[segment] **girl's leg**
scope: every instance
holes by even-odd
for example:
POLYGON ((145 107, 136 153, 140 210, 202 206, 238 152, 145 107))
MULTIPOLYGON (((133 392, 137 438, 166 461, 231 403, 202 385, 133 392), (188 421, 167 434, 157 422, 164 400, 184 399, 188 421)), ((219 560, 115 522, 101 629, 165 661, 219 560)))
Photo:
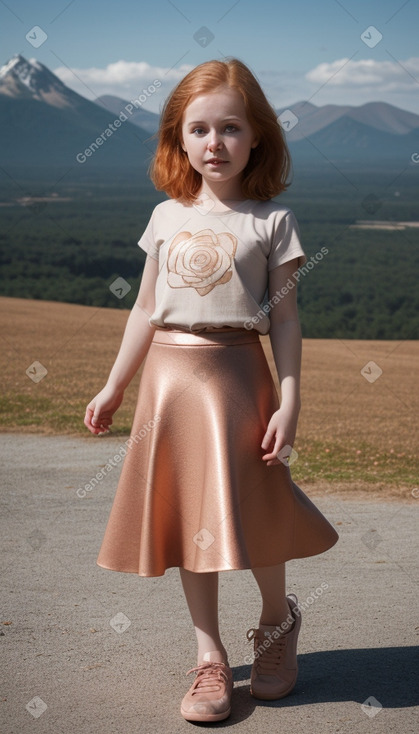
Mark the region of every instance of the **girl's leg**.
POLYGON ((279 565, 252 569, 252 572, 256 580, 260 590, 262 598, 262 610, 260 620, 260 625, 279 625, 287 620, 290 610, 286 597, 285 584, 285 563, 279 565))
POLYGON ((254 640, 254 648, 255 658, 253 662, 251 674, 251 694, 256 698, 264 700, 276 700, 288 695, 294 687, 297 679, 298 668, 297 661, 297 642, 301 621, 301 615, 297 613, 298 601, 294 595, 288 603, 285 590, 285 563, 276 566, 251 569, 258 584, 262 597, 262 608, 259 629, 248 630, 248 639, 254 640))
POLYGON ((212 653, 210 661, 215 662, 215 658, 219 657, 218 662, 227 662, 227 653, 220 639, 218 617, 218 572, 204 573, 196 573, 180 568, 180 575, 186 599, 195 629, 198 643, 198 665, 203 662, 205 653, 212 653), (220 655, 213 654, 218 652, 220 655))

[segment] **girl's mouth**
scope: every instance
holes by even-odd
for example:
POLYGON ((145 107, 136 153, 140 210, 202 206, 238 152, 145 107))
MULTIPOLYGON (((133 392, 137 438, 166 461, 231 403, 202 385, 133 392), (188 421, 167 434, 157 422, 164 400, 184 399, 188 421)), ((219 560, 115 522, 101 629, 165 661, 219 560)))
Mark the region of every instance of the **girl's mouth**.
POLYGON ((228 163, 225 160, 217 158, 212 158, 206 161, 206 163, 210 165, 217 166, 218 166, 224 163, 228 163))

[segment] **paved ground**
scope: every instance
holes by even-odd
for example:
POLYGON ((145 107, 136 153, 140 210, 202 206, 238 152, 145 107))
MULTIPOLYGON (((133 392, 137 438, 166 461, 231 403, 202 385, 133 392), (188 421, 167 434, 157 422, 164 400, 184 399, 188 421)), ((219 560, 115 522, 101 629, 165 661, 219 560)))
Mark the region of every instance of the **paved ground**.
MULTIPOLYGON (((164 577, 150 579, 107 571, 96 566, 96 558, 118 478, 119 464, 82 498, 76 493, 117 453, 123 441, 113 437, 94 439, 1 435, 0 440, 2 459, 2 620, 1 631, 3 688, 0 731, 4 734, 48 733, 55 734, 174 734, 192 731, 196 725, 185 722, 179 714, 180 701, 193 679, 184 675, 195 662, 194 638, 177 570, 171 568, 164 577)), ((299 646, 300 676, 293 694, 280 702, 262 703, 250 698, 247 629, 257 623, 259 608, 257 588, 250 571, 220 574, 220 601, 223 638, 228 650, 236 681, 231 719, 208 727, 226 731, 233 728, 240 732, 305 732, 316 734, 417 732, 419 695, 417 681, 417 561, 419 498, 416 503, 352 501, 330 496, 314 500, 340 531, 340 542, 325 555, 288 563, 288 586, 306 607, 299 646)))

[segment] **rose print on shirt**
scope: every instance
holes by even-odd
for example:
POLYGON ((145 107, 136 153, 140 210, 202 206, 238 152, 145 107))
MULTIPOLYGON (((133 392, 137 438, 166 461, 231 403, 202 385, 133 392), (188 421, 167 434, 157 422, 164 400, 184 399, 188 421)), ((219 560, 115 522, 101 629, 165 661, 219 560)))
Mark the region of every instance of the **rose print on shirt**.
POLYGON ((188 231, 181 232, 175 237, 170 246, 167 261, 168 276, 167 281, 170 287, 175 288, 193 287, 202 296, 207 294, 216 286, 226 283, 232 278, 232 263, 237 247, 237 239, 234 235, 225 232, 216 234, 210 229, 204 229, 193 235, 188 231))

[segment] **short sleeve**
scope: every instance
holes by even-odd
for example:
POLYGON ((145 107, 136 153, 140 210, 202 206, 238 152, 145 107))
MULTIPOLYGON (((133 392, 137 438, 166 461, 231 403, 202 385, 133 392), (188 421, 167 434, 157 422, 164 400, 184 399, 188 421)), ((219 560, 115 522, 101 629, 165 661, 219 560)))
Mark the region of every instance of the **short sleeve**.
POLYGON ((268 259, 268 272, 279 266, 295 258, 298 258, 298 267, 300 267, 305 263, 307 259, 300 243, 300 235, 297 221, 292 211, 288 210, 284 216, 282 216, 275 230, 270 253, 268 259))
POLYGON ((154 231, 154 217, 155 213, 154 211, 143 234, 137 244, 149 255, 153 258, 159 260, 159 251, 158 251, 156 239, 154 231))

